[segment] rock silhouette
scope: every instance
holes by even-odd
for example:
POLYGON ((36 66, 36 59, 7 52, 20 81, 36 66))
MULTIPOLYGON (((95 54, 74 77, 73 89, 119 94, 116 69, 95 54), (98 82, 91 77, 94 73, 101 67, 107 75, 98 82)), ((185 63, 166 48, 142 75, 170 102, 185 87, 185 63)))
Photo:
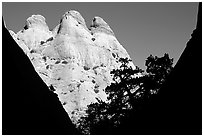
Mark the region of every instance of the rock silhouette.
POLYGON ((150 100, 146 101, 142 109, 131 114, 131 116, 123 122, 119 128, 106 134, 143 134, 141 135, 157 134, 162 135, 160 134, 177 135, 198 135, 202 134, 202 74, 202 61, 202 3, 199 4, 196 29, 193 31, 191 39, 188 41, 185 49, 177 63, 157 95, 154 95, 150 100))
POLYGON ((63 108, 56 94, 50 91, 46 85, 39 76, 34 69, 30 61, 27 57, 23 51, 12 38, 9 32, 5 27, 4 22, 2 22, 2 80, 3 78, 2 85, 2 134, 7 135, 11 135, 16 134, 20 135, 31 134, 49 134, 80 134, 75 128, 66 112, 63 108))

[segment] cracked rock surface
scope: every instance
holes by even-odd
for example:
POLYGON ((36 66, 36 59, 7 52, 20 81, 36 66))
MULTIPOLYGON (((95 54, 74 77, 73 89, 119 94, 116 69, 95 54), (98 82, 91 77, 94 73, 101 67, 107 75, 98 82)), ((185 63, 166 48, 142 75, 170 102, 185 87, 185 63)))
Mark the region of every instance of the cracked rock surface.
MULTIPOLYGON (((59 24, 51 31, 49 29, 43 16, 39 15, 33 15, 27 19, 25 27, 16 34, 10 30, 10 33, 16 42, 30 59, 36 71, 49 88, 49 89, 57 94, 60 101, 73 123, 77 125, 77 121, 84 115, 88 105, 97 101, 96 97, 105 101, 107 96, 104 89, 113 82, 110 72, 111 70, 119 68, 120 64, 118 61, 121 58, 130 58, 128 54, 121 44, 119 43, 109 25, 100 17, 94 17, 90 29, 87 28, 85 21, 79 12, 72 10, 65 13, 62 17, 59 24)), ((135 67, 131 61, 130 64, 133 68, 135 67)))

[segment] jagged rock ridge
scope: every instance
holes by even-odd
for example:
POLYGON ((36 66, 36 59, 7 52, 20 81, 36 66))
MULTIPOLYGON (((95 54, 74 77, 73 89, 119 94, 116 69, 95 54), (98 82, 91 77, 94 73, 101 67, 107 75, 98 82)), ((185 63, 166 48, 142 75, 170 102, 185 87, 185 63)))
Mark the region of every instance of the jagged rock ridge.
MULTIPOLYGON (((130 58, 128 54, 121 44, 117 40, 109 25, 100 17, 94 17, 90 30, 87 28, 85 21, 79 12, 72 10, 65 13, 57 26, 51 31, 49 29, 43 16, 39 15, 33 15, 27 19, 25 27, 16 34, 10 30, 10 33, 14 39, 31 61, 36 71, 49 88, 57 94, 61 103, 71 119, 73 123, 77 123, 78 119, 85 114, 85 110, 90 103, 97 102, 96 97, 105 101, 107 96, 105 92, 105 88, 112 83, 112 76, 110 75, 110 71, 119 67, 120 63, 118 62, 119 58, 130 58)), ((131 61, 130 64, 133 68, 135 67, 131 61)))

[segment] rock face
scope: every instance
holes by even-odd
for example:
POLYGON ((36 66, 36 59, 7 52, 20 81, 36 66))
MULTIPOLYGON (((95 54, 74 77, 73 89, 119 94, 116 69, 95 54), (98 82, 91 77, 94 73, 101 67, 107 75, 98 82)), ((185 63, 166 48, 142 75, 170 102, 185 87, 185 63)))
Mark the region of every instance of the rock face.
POLYGON ((5 27, 3 22, 2 25, 2 80, 3 78, 2 87, 2 134, 7 135, 56 135, 81 134, 76 128, 71 121, 69 117, 55 93, 50 91, 47 86, 36 72, 31 62, 24 53, 22 49, 18 45, 11 36, 8 30, 5 27))
MULTIPOLYGON (((10 30, 10 33, 17 43, 29 58, 38 74, 50 89, 52 91, 57 94, 61 103, 71 119, 73 123, 77 123, 78 119, 84 114, 87 107, 90 103, 97 101, 96 97, 105 101, 107 96, 105 92, 105 88, 112 83, 112 76, 110 75, 110 71, 119 67, 120 63, 118 62, 119 58, 130 58, 128 54, 121 44, 117 40, 113 32, 107 23, 102 18, 98 17, 94 18, 90 29, 87 28, 85 21, 79 12, 71 10, 71 11, 65 13, 57 26, 56 26, 51 32, 46 24, 44 16, 38 15, 33 15, 27 19, 25 27, 16 34, 10 30)), ((132 61, 130 65, 134 68, 132 61)))

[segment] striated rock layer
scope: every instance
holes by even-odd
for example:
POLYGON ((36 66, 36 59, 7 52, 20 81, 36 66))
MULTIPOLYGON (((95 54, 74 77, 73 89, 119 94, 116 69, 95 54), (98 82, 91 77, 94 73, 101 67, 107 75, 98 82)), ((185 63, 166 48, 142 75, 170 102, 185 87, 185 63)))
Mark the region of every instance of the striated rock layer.
MULTIPOLYGON (((119 43, 109 25, 100 17, 94 17, 90 29, 87 28, 85 21, 79 12, 71 10, 71 11, 65 13, 57 26, 51 31, 49 29, 43 16, 39 15, 33 15, 27 19, 25 27, 16 34, 10 30, 10 33, 14 39, 31 61, 36 71, 49 88, 58 95, 59 99, 72 121, 72 122, 76 124, 79 118, 84 115, 86 109, 89 104, 97 101, 96 97, 105 101, 107 96, 105 92, 105 88, 112 83, 112 75, 110 75, 110 71, 119 67, 120 63, 118 62, 119 58, 130 58, 128 54, 121 44, 119 43)), ((132 61, 130 65, 134 68, 132 61)))

